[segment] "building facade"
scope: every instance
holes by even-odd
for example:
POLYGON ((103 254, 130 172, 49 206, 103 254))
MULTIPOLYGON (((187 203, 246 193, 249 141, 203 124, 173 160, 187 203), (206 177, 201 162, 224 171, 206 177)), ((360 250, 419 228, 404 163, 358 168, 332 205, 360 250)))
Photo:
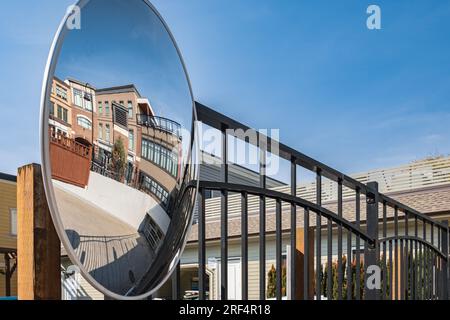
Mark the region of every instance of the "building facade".
POLYGON ((16 187, 16 177, 11 175, 0 173, 0 297, 5 296, 17 296, 17 272, 15 271, 16 259, 17 237, 17 210, 16 187))

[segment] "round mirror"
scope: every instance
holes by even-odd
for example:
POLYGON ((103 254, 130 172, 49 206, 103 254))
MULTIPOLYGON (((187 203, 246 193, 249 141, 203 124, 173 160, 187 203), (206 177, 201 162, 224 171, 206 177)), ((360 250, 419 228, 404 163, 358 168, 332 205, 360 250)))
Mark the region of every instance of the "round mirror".
POLYGON ((93 286, 111 298, 142 299, 154 293, 168 278, 180 259, 192 221, 197 185, 198 168, 194 165, 193 126, 195 119, 194 103, 189 80, 178 47, 162 18, 148 0, 85 0, 69 9, 61 24, 51 49, 43 87, 41 121, 43 175, 47 198, 54 223, 64 247, 63 251, 93 286))

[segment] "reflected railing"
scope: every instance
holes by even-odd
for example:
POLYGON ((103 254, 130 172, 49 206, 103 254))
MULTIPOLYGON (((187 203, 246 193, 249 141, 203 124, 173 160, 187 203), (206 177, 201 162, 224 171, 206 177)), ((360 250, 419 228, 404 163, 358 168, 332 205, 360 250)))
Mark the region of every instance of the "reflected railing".
POLYGON ((166 132, 177 136, 180 140, 182 139, 181 130, 181 125, 174 121, 166 118, 146 115, 147 114, 137 114, 137 124, 143 126, 150 127, 166 132))

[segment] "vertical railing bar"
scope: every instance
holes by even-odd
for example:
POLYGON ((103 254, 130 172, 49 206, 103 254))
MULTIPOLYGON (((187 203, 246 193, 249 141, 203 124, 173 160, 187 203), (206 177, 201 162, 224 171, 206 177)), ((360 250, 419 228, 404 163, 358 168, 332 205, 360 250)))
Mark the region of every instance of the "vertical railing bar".
POLYGON ((395 239, 394 246, 395 266, 394 274, 395 280, 395 300, 399 300, 398 291, 399 291, 398 282, 399 259, 398 250, 398 209, 396 206, 394 209, 394 229, 395 239))
POLYGON ((332 232, 332 220, 328 218, 327 223, 327 270, 326 268, 327 276, 326 290, 327 292, 327 300, 333 300, 333 286, 332 265, 332 241, 333 237, 332 232))
POLYGON ((204 198, 205 193, 203 188, 200 188, 198 194, 198 206, 199 206, 198 210, 199 214, 198 227, 198 245, 199 267, 198 271, 199 275, 198 274, 199 280, 199 300, 205 300, 206 280, 206 251, 205 214, 205 196, 204 198))
MULTIPOLYGON (((266 220, 266 199, 262 194, 259 199, 259 294, 260 300, 266 300, 266 290, 265 286, 266 282, 266 220)), ((265 190, 266 187, 266 146, 262 143, 260 134, 258 137, 258 143, 260 150, 260 187, 265 190)))
MULTIPOLYGON (((423 262, 423 269, 424 277, 423 281, 424 285, 423 284, 424 290, 424 299, 428 299, 428 260, 427 262, 428 255, 428 251, 426 246, 424 244, 423 249, 423 258, 421 259, 423 262)), ((423 240, 427 242, 427 224, 425 220, 423 220, 423 231, 422 229, 423 235, 423 240)))
POLYGON ((400 300, 404 300, 405 285, 404 284, 404 269, 405 265, 404 260, 404 240, 402 239, 400 239, 400 249, 399 247, 400 255, 400 260, 399 267, 400 275, 399 273, 400 296, 400 300))
MULTIPOLYGON (((342 224, 338 222, 338 300, 342 300, 342 295, 343 279, 344 275, 343 273, 342 258, 343 250, 342 235, 343 237, 342 230, 342 224)), ((338 181, 338 216, 342 218, 343 213, 342 192, 342 186, 343 182, 341 178, 338 181)))
MULTIPOLYGON (((409 245, 408 247, 409 242, 407 239, 405 242, 405 270, 406 268, 405 273, 404 277, 405 277, 404 281, 405 287, 405 299, 408 300, 409 298, 409 276, 410 272, 409 263, 409 245)), ((408 212, 406 211, 404 212, 405 216, 405 235, 408 236, 409 234, 409 221, 408 212)))
POLYGON ((352 234, 350 230, 347 230, 347 300, 352 300, 353 298, 352 289, 353 285, 352 280, 352 252, 351 247, 352 249, 352 234))
MULTIPOLYGON (((417 301, 418 297, 417 291, 419 290, 418 273, 418 244, 416 239, 414 242, 414 262, 413 269, 414 267, 413 275, 414 273, 413 282, 414 280, 413 289, 413 299, 417 301)), ((417 240, 418 234, 418 220, 417 216, 415 216, 414 221, 414 235, 417 240)))
POLYGON ((281 200, 277 198, 276 203, 276 299, 281 301, 282 297, 282 241, 282 207, 281 200))
MULTIPOLYGON (((221 193, 221 300, 228 300, 228 190, 222 190, 221 193)), ((228 182, 228 141, 227 126, 223 124, 221 129, 222 133, 222 161, 223 161, 221 173, 222 177, 222 181, 226 183, 228 182)))
POLYGON ((241 220, 241 238, 242 236, 241 244, 242 266, 241 274, 242 278, 241 280, 242 290, 242 299, 247 301, 248 297, 248 195, 245 191, 241 195, 241 213, 242 211, 241 220))
POLYGON ((421 300, 424 298, 423 295, 424 292, 423 287, 424 287, 423 282, 423 261, 424 257, 422 244, 420 241, 418 245, 419 247, 419 255, 417 261, 418 259, 418 280, 419 284, 417 288, 419 290, 418 293, 418 299, 421 300))
POLYGON ((365 271, 365 275, 364 279, 365 283, 365 294, 364 298, 367 300, 377 300, 379 297, 379 292, 381 288, 373 287, 368 285, 369 275, 367 271, 370 266, 378 266, 378 260, 377 249, 379 246, 379 233, 378 229, 379 219, 379 203, 378 182, 368 182, 367 185, 368 190, 366 194, 366 219, 367 223, 366 227, 368 236, 375 241, 373 244, 366 242, 364 257, 365 271))
MULTIPOLYGON (((385 300, 387 296, 387 267, 386 263, 387 259, 386 255, 387 253, 387 242, 383 240, 383 290, 382 299, 385 300)), ((383 203, 383 238, 387 238, 387 205, 385 200, 383 203)))
POLYGON ((392 240, 390 240, 389 243, 389 263, 390 261, 389 268, 389 297, 388 295, 389 300, 392 300, 394 296, 393 291, 394 290, 393 283, 393 267, 392 246, 392 240))
POLYGON ((309 275, 311 271, 309 268, 310 264, 310 260, 309 255, 310 257, 309 246, 310 246, 309 241, 309 209, 305 207, 304 212, 304 255, 303 259, 304 271, 303 279, 304 291, 304 298, 305 300, 309 300, 310 296, 309 291, 310 293, 310 286, 313 286, 310 282, 310 277, 309 275))
MULTIPOLYGON (((435 257, 435 252, 433 251, 431 251, 431 280, 432 284, 431 293, 431 299, 433 300, 435 299, 434 295, 435 283, 434 273, 435 257)), ((430 225, 430 230, 431 244, 434 245, 434 225, 432 222, 430 225)))
MULTIPOLYGON (((291 228, 290 239, 290 251, 291 249, 290 257, 291 255, 290 264, 290 281, 291 299, 295 301, 296 291, 297 291, 296 284, 296 280, 297 276, 296 271, 297 250, 296 246, 297 236, 297 207, 293 202, 291 205, 291 223, 290 230, 291 228)), ((296 196, 297 192, 297 168, 296 159, 292 156, 291 163, 291 195, 296 196)), ((306 235, 309 231, 305 228, 304 232, 306 235)))
MULTIPOLYGON (((358 234, 356 237, 356 265, 355 286, 355 291, 356 289, 355 296, 356 300, 360 300, 361 297, 360 278, 361 280, 360 267, 361 262, 360 257, 360 238, 358 234)), ((360 189, 356 187, 355 194, 355 210, 356 226, 359 230, 360 226, 360 189)))
MULTIPOLYGON (((321 300, 321 213, 317 211, 316 216, 316 288, 315 286, 316 296, 317 300, 321 300)), ((320 168, 317 168, 316 175, 316 204, 321 207, 321 203, 322 181, 321 172, 320 168)))
MULTIPOLYGON (((438 273, 437 282, 438 295, 438 299, 441 300, 443 295, 441 281, 442 283, 442 258, 438 256, 437 259, 437 264, 436 268, 438 273)), ((437 230, 438 248, 439 252, 442 252, 441 241, 441 229, 438 225, 437 230)))
POLYGON ((441 230, 441 238, 442 236, 441 243, 442 251, 441 251, 443 255, 442 262, 442 299, 444 300, 448 300, 449 298, 448 289, 449 291, 449 271, 448 264, 449 246, 448 239, 449 241, 448 232, 448 221, 442 221, 442 222, 446 228, 441 230))
POLYGON ((181 290, 180 285, 180 262, 178 262, 174 272, 173 271, 172 280, 172 300, 179 300, 180 298, 180 294, 181 290))

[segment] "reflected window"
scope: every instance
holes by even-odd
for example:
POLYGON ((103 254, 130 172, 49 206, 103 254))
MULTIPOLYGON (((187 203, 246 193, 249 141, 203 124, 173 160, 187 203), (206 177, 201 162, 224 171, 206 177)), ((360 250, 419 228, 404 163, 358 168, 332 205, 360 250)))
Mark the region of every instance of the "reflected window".
POLYGON ((109 116, 110 114, 110 108, 109 103, 110 102, 106 101, 104 103, 105 108, 105 112, 106 116, 109 116))
POLYGON ((178 173, 178 157, 177 153, 151 141, 146 139, 142 139, 142 158, 143 158, 153 163, 175 177, 177 177, 178 173))
POLYGON ((134 132, 133 130, 129 130, 129 143, 128 147, 130 151, 134 151, 134 132))
POLYGON ((63 121, 67 123, 68 121, 68 110, 59 105, 58 104, 57 117, 58 118, 63 121))
POLYGON ((130 119, 133 118, 133 106, 132 101, 128 101, 128 116, 130 119))
POLYGON ((108 124, 106 124, 105 129, 105 140, 109 142, 110 142, 110 125, 108 124))
POLYGON ((160 200, 163 206, 167 206, 168 204, 168 199, 169 195, 168 191, 157 182, 153 179, 144 173, 141 172, 142 180, 142 189, 154 195, 158 199, 160 200))
POLYGON ((98 131, 99 133, 98 132, 99 139, 103 139, 103 124, 101 123, 99 123, 98 131))
POLYGON ((82 94, 81 90, 75 89, 74 87, 73 91, 74 99, 74 104, 79 107, 82 107, 82 94))
POLYGON ((58 86, 56 86, 56 95, 60 98, 66 101, 67 101, 67 91, 64 89, 58 86))
POLYGON ((77 121, 78 125, 82 127, 83 128, 91 130, 92 128, 92 122, 88 119, 84 117, 80 116, 78 116, 77 121))
POLYGON ((84 97, 85 99, 85 109, 89 111, 92 111, 93 107, 92 102, 93 98, 92 100, 92 95, 88 93, 85 93, 84 97))

